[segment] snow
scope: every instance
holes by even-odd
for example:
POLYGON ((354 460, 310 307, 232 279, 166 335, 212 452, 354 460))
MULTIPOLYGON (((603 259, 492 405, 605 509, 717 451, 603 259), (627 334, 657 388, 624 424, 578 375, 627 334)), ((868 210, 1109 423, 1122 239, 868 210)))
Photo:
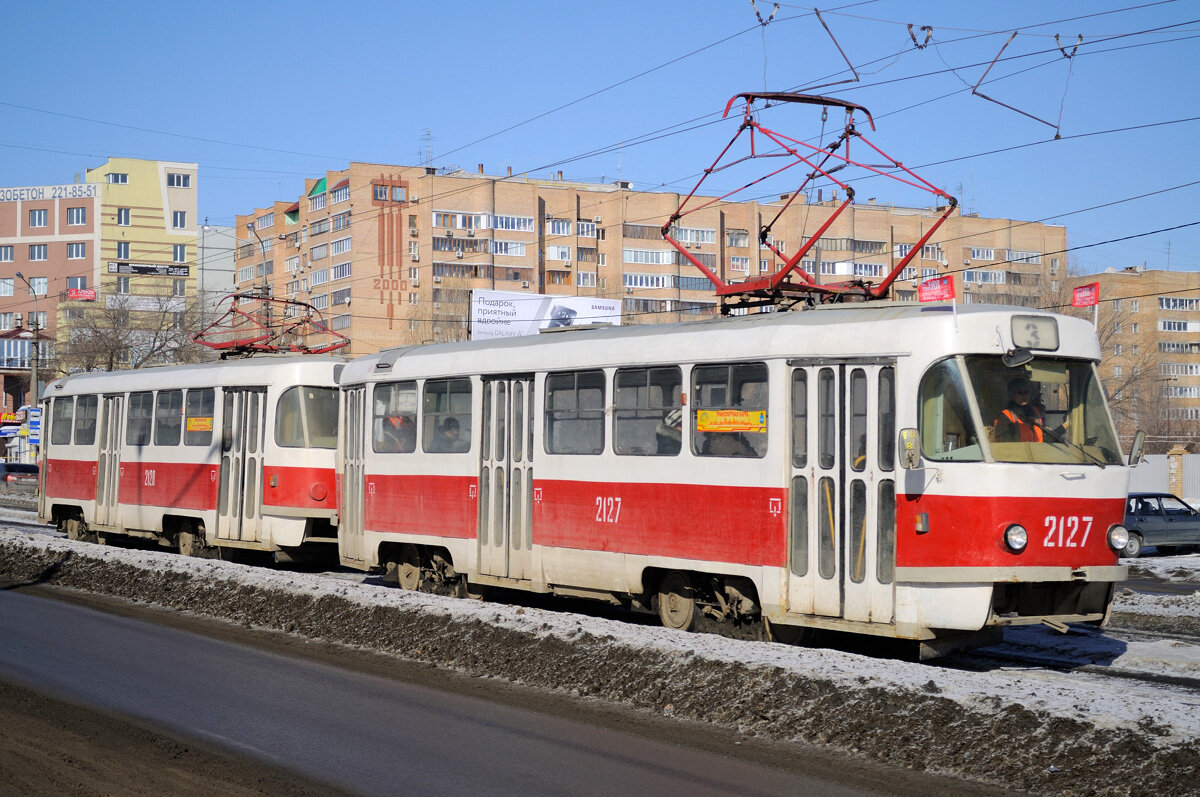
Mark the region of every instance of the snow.
MULTIPOLYGON (((1176 687, 1107 678, 1099 674, 1004 666, 981 672, 967 672, 941 666, 880 659, 832 650, 740 641, 712 635, 698 635, 592 617, 445 597, 361 583, 361 578, 331 578, 327 575, 256 568, 222 561, 191 559, 165 552, 112 548, 70 541, 46 534, 0 528, 0 544, 60 555, 68 551, 77 556, 127 564, 149 571, 188 574, 197 578, 316 597, 331 595, 364 605, 399 607, 457 620, 476 621, 534 636, 572 640, 582 635, 607 640, 613 645, 647 649, 677 660, 699 659, 738 664, 751 670, 776 668, 807 678, 820 678, 853 693, 874 687, 907 692, 933 692, 977 712, 994 713, 1013 705, 1079 720, 1101 728, 1133 729, 1150 720, 1164 731, 1152 741, 1157 745, 1200 740, 1200 695, 1176 687)), ((991 651, 1040 649, 1050 658, 1060 657, 1076 663, 1188 677, 1200 677, 1200 647, 1183 640, 1122 640, 1103 633, 1074 632, 1064 636, 1040 628, 1008 629, 1005 642, 991 651)), ((1145 613, 1200 613, 1200 596, 1163 596, 1122 593, 1118 599, 1118 610, 1145 613)), ((1177 569, 1190 584, 1200 557, 1173 557, 1171 563, 1145 560, 1157 575, 1178 580, 1177 569)))

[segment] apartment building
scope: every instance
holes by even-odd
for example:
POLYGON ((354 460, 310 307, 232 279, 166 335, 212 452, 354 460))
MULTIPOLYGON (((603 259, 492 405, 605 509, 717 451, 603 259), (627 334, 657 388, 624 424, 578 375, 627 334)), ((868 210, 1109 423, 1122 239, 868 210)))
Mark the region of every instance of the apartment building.
MULTIPOLYGON (((312 302, 334 329, 352 338, 350 353, 359 354, 398 344, 466 338, 470 290, 479 288, 621 299, 624 323, 652 323, 713 315, 720 310, 710 281, 661 238, 661 228, 679 203, 679 194, 633 190, 628 182, 600 183, 503 175, 407 166, 351 162, 348 168, 306 180, 303 195, 237 216, 237 287, 312 302)), ((1049 284, 1065 276, 1066 229, 1060 226, 992 219, 955 212, 925 246, 894 288, 894 299, 915 299, 915 283, 933 276, 952 275, 962 302, 1000 301, 1036 307, 1049 284)), ((766 202, 716 202, 687 217, 674 236, 701 262, 729 282, 771 273, 785 262, 760 241, 760 229, 773 218, 772 241, 786 256, 792 254, 835 212, 840 200, 785 196, 766 202)), ((824 283, 854 278, 880 281, 941 215, 941 209, 895 207, 870 200, 849 206, 810 250, 802 266, 824 283)))
POLYGON ((1099 331, 1104 352, 1099 372, 1112 401, 1115 417, 1122 437, 1128 439, 1139 428, 1147 432, 1152 452, 1161 453, 1175 444, 1194 443, 1200 436, 1200 273, 1128 267, 1073 278, 1070 284, 1100 283, 1099 331))

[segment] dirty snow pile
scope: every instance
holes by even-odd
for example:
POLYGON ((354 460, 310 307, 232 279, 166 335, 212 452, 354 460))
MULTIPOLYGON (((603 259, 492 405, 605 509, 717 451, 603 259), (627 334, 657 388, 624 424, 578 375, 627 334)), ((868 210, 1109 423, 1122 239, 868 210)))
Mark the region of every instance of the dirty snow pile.
POLYGON ((448 598, 301 573, 275 571, 218 561, 189 559, 168 553, 100 547, 35 533, 0 529, 0 577, 7 583, 47 583, 146 602, 257 627, 384 651, 404 658, 689 719, 735 727, 745 733, 781 740, 823 745, 920 770, 939 771, 1017 789, 1066 793, 1183 793, 1200 770, 1200 694, 1108 678, 1100 674, 1029 669, 970 672, 831 651, 733 640, 563 613, 448 598))

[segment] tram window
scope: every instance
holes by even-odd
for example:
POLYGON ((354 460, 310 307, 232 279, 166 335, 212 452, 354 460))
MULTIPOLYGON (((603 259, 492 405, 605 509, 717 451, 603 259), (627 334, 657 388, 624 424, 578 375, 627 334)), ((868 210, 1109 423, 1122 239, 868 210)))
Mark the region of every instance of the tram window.
POLYGON ((866 468, 867 441, 867 401, 868 395, 866 374, 863 369, 857 368, 851 372, 849 381, 850 403, 850 463, 852 471, 861 472, 866 468))
POLYGON ((817 546, 818 558, 818 573, 822 579, 831 579, 837 574, 837 554, 835 517, 837 498, 833 478, 825 477, 818 482, 817 511, 817 522, 819 538, 817 546))
POLYGON ((892 471, 894 467, 896 437, 895 414, 895 386, 894 367, 880 368, 878 380, 878 404, 879 466, 883 471, 892 471))
POLYGON ((922 379, 919 391, 919 421, 923 456, 936 461, 981 461, 982 453, 977 432, 966 399, 961 374, 956 360, 949 359, 942 361, 929 370, 922 379))
MULTIPOLYGON (((298 386, 287 389, 280 397, 276 407, 275 436, 277 445, 284 447, 335 448, 337 440, 338 393, 335 389, 310 386, 298 386)), ((258 416, 252 415, 252 420, 258 416)))
POLYGON ((807 373, 802 370, 797 370, 792 373, 792 455, 793 467, 802 468, 807 465, 807 445, 808 441, 807 432, 808 417, 807 396, 807 373))
POLYGON ((765 456, 767 447, 768 373, 766 363, 740 363, 731 365, 698 366, 693 370, 692 391, 694 398, 694 433, 692 437, 692 451, 701 456, 761 458, 765 456))
POLYGON ((181 390, 171 390, 157 392, 154 425, 154 445, 169 446, 178 445, 181 439, 182 421, 183 394, 181 390))
POLYGON ((878 489, 877 518, 877 554, 876 577, 880 584, 889 584, 893 581, 895 550, 895 495, 894 482, 888 479, 880 481, 878 489))
POLYGON ((187 391, 185 406, 184 445, 210 445, 212 440, 215 400, 214 396, 215 392, 211 387, 202 389, 191 389, 187 391))
POLYGON ((87 396, 79 396, 76 401, 74 425, 74 445, 95 445, 98 411, 98 396, 89 395, 87 396))
POLYGON ((600 454, 604 447, 605 375, 601 370, 569 373, 551 374, 546 377, 545 434, 545 452, 552 454, 600 454))
POLYGON ((620 369, 615 376, 614 452, 620 455, 673 456, 680 452, 682 445, 682 408, 681 404, 682 374, 679 367, 620 369))
POLYGON ((150 444, 153 412, 153 394, 149 392, 138 392, 129 394, 129 399, 126 430, 126 444, 133 446, 144 446, 150 444))
POLYGON ((469 450, 471 439, 471 380, 464 378, 426 381, 424 388, 423 434, 423 451, 433 453, 462 453, 469 450))
POLYGON ((865 579, 866 563, 866 541, 867 497, 865 481, 856 479, 851 482, 850 499, 849 560, 847 567, 851 580, 855 583, 861 583, 865 579))
POLYGON ((796 476, 792 479, 790 525, 790 548, 789 565, 792 573, 797 576, 804 576, 808 574, 809 526, 808 497, 808 482, 804 476, 796 476))
POLYGON ((837 414, 838 407, 835 374, 832 368, 822 368, 818 376, 817 394, 818 408, 818 459, 821 469, 829 469, 834 466, 836 459, 837 438, 836 434, 837 414))
POLYGON ((374 452, 412 453, 416 450, 417 430, 417 387, 415 381, 375 384, 373 396, 372 444, 374 452))
POLYGON ((56 445, 70 445, 73 419, 74 403, 74 397, 59 397, 54 400, 52 407, 50 427, 50 443, 56 445))

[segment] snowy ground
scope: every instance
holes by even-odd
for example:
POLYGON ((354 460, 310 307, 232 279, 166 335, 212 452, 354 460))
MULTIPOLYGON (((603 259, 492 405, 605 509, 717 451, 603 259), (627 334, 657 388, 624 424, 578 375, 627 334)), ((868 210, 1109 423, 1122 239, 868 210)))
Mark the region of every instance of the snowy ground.
MULTIPOLYGON (((918 769, 941 771, 1018 789, 1060 793, 1191 793, 1200 767, 1200 693, 1177 682, 1200 675, 1200 653, 1193 641, 1132 638, 1083 632, 1062 636, 1038 629, 1010 630, 998 654, 1040 649, 1069 666, 1056 668, 998 664, 976 671, 871 658, 838 651, 789 647, 677 632, 592 617, 421 594, 313 574, 274 571, 218 561, 187 559, 169 553, 100 547, 37 532, 0 528, 0 576, 8 581, 48 582, 157 604, 273 630, 371 648, 444 667, 625 704, 687 720, 721 723, 754 735, 828 746, 918 769), (1177 683, 1156 683, 1108 677, 1105 669, 1169 674, 1177 683)), ((1119 616, 1194 619, 1200 612, 1198 597, 1120 595, 1119 616)), ((1173 578, 1180 561, 1199 557, 1171 557, 1176 561, 1137 560, 1173 578)))

